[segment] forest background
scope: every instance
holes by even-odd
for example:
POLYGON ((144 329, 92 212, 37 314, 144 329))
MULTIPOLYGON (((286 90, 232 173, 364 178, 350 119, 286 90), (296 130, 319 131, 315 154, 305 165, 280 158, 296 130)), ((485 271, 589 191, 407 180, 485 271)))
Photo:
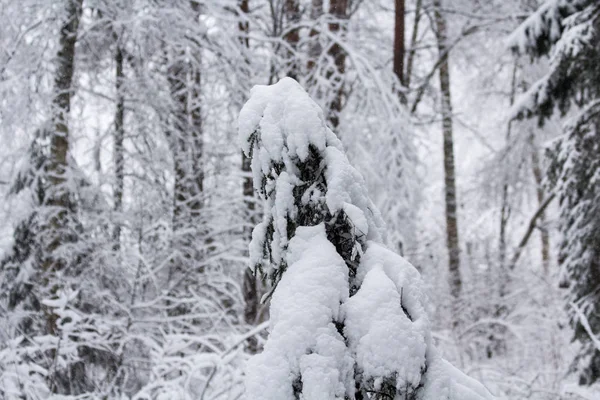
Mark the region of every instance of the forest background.
POLYGON ((248 242, 262 210, 253 193, 249 160, 242 155, 237 138, 237 117, 254 84, 273 84, 286 75, 295 78, 323 108, 328 124, 343 143, 349 158, 365 178, 371 196, 389 228, 388 246, 403 255, 422 272, 428 292, 434 337, 445 358, 487 386, 494 395, 514 399, 595 399, 600 393, 599 267, 596 260, 594 205, 596 194, 598 164, 593 153, 600 141, 576 142, 577 132, 598 132, 598 81, 592 72, 599 55, 585 47, 598 42, 600 12, 595 1, 471 0, 0 0, 0 284, 0 398, 241 399, 246 358, 260 350, 266 336, 268 305, 259 301, 270 288, 248 271, 248 242), (579 198, 555 182, 582 173, 566 167, 579 163, 592 174, 576 181, 579 198), (571 78, 572 91, 556 89, 556 71, 571 78), (559 163, 560 145, 576 157, 559 163), (572 68, 566 68, 560 55, 568 53, 572 68), (565 40, 579 45, 564 50, 565 40))

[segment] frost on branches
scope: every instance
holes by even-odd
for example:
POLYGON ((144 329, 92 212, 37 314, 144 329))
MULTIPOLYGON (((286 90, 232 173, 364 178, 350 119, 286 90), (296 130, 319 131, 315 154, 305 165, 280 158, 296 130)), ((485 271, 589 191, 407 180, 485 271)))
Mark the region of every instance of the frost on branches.
POLYGON ((384 223, 367 194, 362 177, 348 162, 340 142, 326 125, 322 111, 292 78, 285 78, 273 86, 256 86, 240 114, 239 133, 244 152, 251 157, 255 188, 264 202, 264 220, 254 229, 249 256, 255 269, 273 283, 270 336, 262 354, 253 357, 247 366, 246 395, 248 399, 278 400, 295 399, 317 400, 334 399, 409 399, 432 400, 448 399, 475 400, 492 398, 483 386, 455 369, 439 356, 432 342, 429 323, 425 310, 426 299, 420 275, 411 264, 383 246, 384 223))
POLYGON ((557 106, 563 113, 567 111, 581 86, 572 81, 577 74, 583 78, 582 70, 589 69, 589 56, 592 47, 596 46, 597 41, 594 42, 599 4, 594 0, 549 0, 519 26, 508 38, 508 45, 516 54, 527 54, 536 59, 549 54, 551 58, 550 71, 530 88, 515 105, 512 113, 515 117, 522 118, 538 117, 541 123, 552 114, 557 106))
POLYGON ((559 255, 563 286, 568 289, 566 302, 575 332, 575 339, 579 341, 581 346, 572 368, 579 376, 580 384, 600 383, 600 347, 598 340, 600 329, 600 192, 600 70, 598 66, 600 62, 600 2, 593 0, 554 0, 546 3, 517 29, 510 39, 514 50, 535 57, 550 53, 550 71, 526 93, 515 111, 516 116, 537 117, 541 124, 558 110, 562 116, 568 117, 563 127, 564 134, 549 150, 549 182, 560 199, 560 229, 563 237, 559 255))

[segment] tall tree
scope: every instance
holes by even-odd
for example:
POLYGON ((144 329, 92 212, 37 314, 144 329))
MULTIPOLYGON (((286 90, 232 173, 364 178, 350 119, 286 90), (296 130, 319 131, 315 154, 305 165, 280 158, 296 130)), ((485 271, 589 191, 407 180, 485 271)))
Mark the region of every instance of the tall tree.
POLYGON ((600 4, 592 0, 579 0, 571 1, 553 0, 545 3, 526 20, 509 38, 514 51, 537 57, 551 54, 550 71, 527 91, 514 111, 517 117, 537 118, 541 125, 557 111, 561 116, 569 115, 570 119, 564 124, 564 135, 550 151, 549 182, 558 195, 560 204, 560 229, 563 236, 559 253, 559 262, 562 267, 562 285, 568 289, 566 299, 572 325, 575 331, 574 339, 582 345, 573 365, 579 376, 580 383, 590 385, 600 380, 600 348, 598 337, 600 330, 600 266, 599 260, 600 238, 600 179, 600 73, 597 66, 600 61, 600 53, 597 44, 600 39, 600 4))
POLYGON ((462 283, 460 267, 460 246, 458 225, 456 179, 454 152, 453 125, 453 115, 450 85, 449 50, 447 32, 447 23, 443 13, 441 0, 433 0, 434 9, 435 29, 438 51, 440 59, 439 74, 441 97, 441 110, 443 137, 443 151, 444 163, 446 234, 446 241, 448 253, 448 262, 450 277, 450 291, 455 300, 459 298, 461 291, 462 283))
MULTIPOLYGON (((114 126, 115 125, 113 154, 115 174, 114 195, 114 209, 117 216, 123 211, 124 181, 125 172, 124 151, 124 140, 125 134, 124 127, 125 107, 123 90, 124 76, 124 58, 120 42, 117 40, 114 59, 115 63, 116 93, 117 97, 114 126)), ((113 231, 114 246, 114 250, 118 252, 121 247, 121 225, 118 218, 113 231)))
MULTIPOLYGON (((251 268, 244 268, 242 289, 245 303, 244 312, 244 319, 246 323, 252 326, 261 322, 267 317, 265 312, 264 307, 261 303, 261 298, 263 291, 263 283, 251 268)), ((243 176, 242 193, 244 198, 245 218, 252 225, 257 224, 256 198, 254 192, 253 182, 251 174, 251 159, 242 152, 241 156, 242 160, 241 167, 243 176)), ((238 27, 240 34, 240 41, 244 51, 249 51, 249 41, 248 37, 250 29, 248 20, 250 11, 249 7, 250 3, 249 0, 240 0, 238 4, 240 13, 242 13, 238 27)), ((248 349, 251 353, 255 353, 258 349, 256 338, 252 337, 249 341, 248 349)), ((246 228, 245 233, 247 240, 251 239, 252 228, 246 228)), ((244 60, 249 63, 248 59, 244 60)))
POLYGON ((287 400, 300 399, 364 399, 413 398, 436 400, 443 392, 449 400, 462 398, 487 399, 492 397, 479 383, 464 376, 439 357, 432 343, 419 273, 409 263, 380 244, 385 234, 381 217, 369 198, 362 177, 349 163, 335 134, 326 126, 322 111, 294 80, 286 77, 273 86, 254 88, 250 99, 240 113, 240 139, 245 153, 251 156, 255 187, 264 202, 264 219, 254 230, 251 246, 251 261, 257 271, 269 277, 275 286, 271 306, 271 332, 264 351, 250 360, 246 384, 248 398, 287 400))
POLYGON ((347 28, 348 10, 348 0, 330 0, 329 7, 329 12, 331 20, 329 24, 329 31, 335 36, 335 40, 329 48, 328 53, 332 60, 334 66, 327 75, 327 78, 331 83, 333 91, 333 97, 329 106, 328 115, 328 121, 334 129, 337 129, 340 123, 340 114, 344 106, 345 96, 344 76, 346 67, 346 53, 340 43, 344 35, 347 28))
POLYGON ((287 76, 291 77, 295 79, 299 79, 302 67, 300 61, 301 57, 298 56, 300 37, 300 29, 297 25, 301 19, 300 0, 284 0, 285 31, 284 40, 289 48, 286 52, 287 54, 287 64, 286 68, 287 72, 287 76))
MULTIPOLYGON (((66 9, 65 24, 61 27, 54 84, 55 96, 53 100, 52 120, 53 128, 49 135, 50 149, 46 171, 49 185, 47 192, 46 204, 50 207, 52 213, 48 224, 44 227, 45 245, 44 251, 47 256, 42 267, 48 272, 61 270, 65 262, 55 251, 71 237, 69 219, 73 210, 72 198, 69 192, 67 183, 68 177, 69 133, 68 118, 71 107, 71 99, 73 92, 73 79, 75 67, 75 49, 82 10, 83 0, 68 0, 65 5, 66 9)), ((50 315, 48 322, 49 333, 55 331, 55 316, 50 315)))
POLYGON ((393 70, 399 81, 402 86, 406 86, 406 81, 404 68, 405 50, 405 0, 395 0, 395 18, 394 35, 393 70))

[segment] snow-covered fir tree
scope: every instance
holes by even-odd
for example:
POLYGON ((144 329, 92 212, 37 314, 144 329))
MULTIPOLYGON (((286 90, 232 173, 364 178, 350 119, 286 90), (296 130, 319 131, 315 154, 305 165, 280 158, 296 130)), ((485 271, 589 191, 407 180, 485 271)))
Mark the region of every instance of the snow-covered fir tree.
POLYGON ((256 86, 240 114, 239 133, 244 152, 251 157, 255 189, 264 202, 264 220, 255 228, 250 248, 250 259, 256 271, 269 278, 273 284, 270 335, 263 352, 251 359, 247 368, 246 390, 248 399, 282 400, 291 399, 488 399, 492 397, 482 385, 457 370, 441 358, 433 345, 429 321, 426 313, 427 301, 419 273, 412 265, 383 245, 385 227, 379 213, 368 196, 362 176, 350 165, 340 142, 326 124, 324 114, 297 82, 285 77, 273 86, 256 86))
POLYGON ((600 2, 592 0, 550 0, 545 3, 518 28, 510 38, 510 44, 514 51, 538 57, 550 54, 550 71, 525 94, 513 112, 519 117, 537 117, 541 125, 555 112, 565 117, 564 134, 548 151, 550 160, 548 181, 560 198, 560 227, 563 237, 560 248, 559 261, 562 266, 561 284, 568 288, 567 305, 575 332, 574 339, 580 342, 582 346, 572 366, 579 375, 580 384, 590 385, 600 380, 600 284, 600 72, 598 66, 600 62, 600 2))

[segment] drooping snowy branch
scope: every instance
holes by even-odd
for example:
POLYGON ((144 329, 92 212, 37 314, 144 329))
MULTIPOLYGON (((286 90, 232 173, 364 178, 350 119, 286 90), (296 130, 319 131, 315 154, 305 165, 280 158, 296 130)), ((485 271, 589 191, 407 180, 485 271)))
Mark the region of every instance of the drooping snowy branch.
POLYGON ((257 271, 271 278, 276 286, 272 297, 270 335, 263 352, 250 360, 247 369, 246 398, 271 400, 316 399, 348 399, 419 398, 424 400, 453 399, 490 399, 490 395, 484 387, 456 370, 439 356, 432 342, 429 322, 425 309, 427 302, 420 275, 410 263, 383 246, 383 223, 369 198, 362 178, 349 163, 338 140, 326 126, 323 114, 298 83, 287 77, 273 86, 255 86, 248 102, 240 114, 239 129, 242 148, 252 160, 255 187, 264 202, 265 220, 254 229, 250 258, 257 271))
POLYGON ((382 240, 383 230, 383 221, 367 195, 362 176, 351 166, 343 152, 341 143, 325 123, 322 111, 292 78, 284 78, 275 86, 256 86, 252 91, 250 99, 240 114, 239 123, 240 142, 245 153, 252 158, 252 167, 255 189, 265 201, 264 220, 254 231, 250 251, 251 264, 260 271, 266 273, 276 284, 288 264, 285 253, 298 226, 312 226, 324 222, 330 225, 343 224, 346 219, 351 226, 350 241, 338 246, 350 246, 347 250, 351 255, 347 261, 352 261, 368 240, 382 240))
MULTIPOLYGON (((550 69, 546 75, 540 79, 516 102, 511 111, 511 116, 517 118, 530 118, 536 115, 542 124, 557 108, 564 114, 569 108, 579 85, 574 83, 575 79, 590 79, 588 75, 582 73, 585 64, 581 59, 592 59, 598 35, 594 27, 597 16, 598 5, 588 1, 565 1, 558 0, 548 2, 522 24, 508 39, 509 44, 516 53, 526 53, 536 57, 551 53, 550 69)), ((593 78, 588 84, 593 85, 593 78)))
POLYGON ((568 17, 581 10, 594 1, 591 0, 548 0, 526 19, 506 40, 508 47, 517 53, 526 54, 537 57, 547 54, 551 48, 561 37, 568 17))

